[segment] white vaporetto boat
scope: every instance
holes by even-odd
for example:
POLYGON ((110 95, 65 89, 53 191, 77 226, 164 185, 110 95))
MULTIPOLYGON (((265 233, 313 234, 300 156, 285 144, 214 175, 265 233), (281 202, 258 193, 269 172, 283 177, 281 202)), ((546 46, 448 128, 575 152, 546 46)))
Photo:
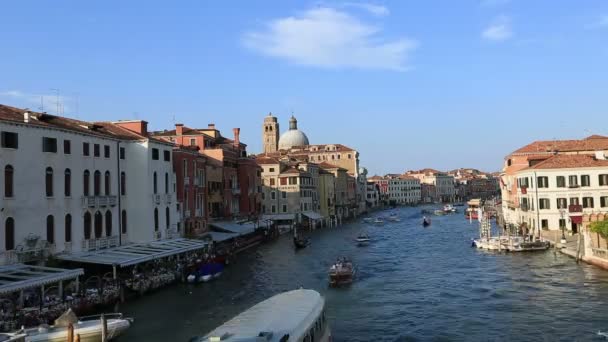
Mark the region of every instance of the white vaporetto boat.
MULTIPOLYGON (((41 342, 45 341, 52 342, 66 342, 68 334, 68 324, 72 323, 74 330, 74 335, 80 335, 80 342, 94 342, 101 341, 102 329, 100 316, 92 316, 77 318, 70 309, 56 321, 54 326, 43 325, 36 328, 23 329, 14 333, 0 335, 0 338, 7 337, 9 342, 11 337, 19 337, 24 336, 22 340, 18 339, 12 341, 37 342, 41 342), (59 319, 63 322, 58 323, 59 319)), ((107 330, 108 341, 116 338, 129 328, 133 320, 130 318, 123 318, 122 314, 117 313, 115 314, 106 314, 107 330)))
POLYGON ((331 341, 331 335, 324 308, 325 300, 318 292, 313 290, 299 289, 278 294, 257 304, 218 327, 203 337, 191 339, 192 341, 209 342, 263 341, 274 342, 318 341, 325 342, 331 341))

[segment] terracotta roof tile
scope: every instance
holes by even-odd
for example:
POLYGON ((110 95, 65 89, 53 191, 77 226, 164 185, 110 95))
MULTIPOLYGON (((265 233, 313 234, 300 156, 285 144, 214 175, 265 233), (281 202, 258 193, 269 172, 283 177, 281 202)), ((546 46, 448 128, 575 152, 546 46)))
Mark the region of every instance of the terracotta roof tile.
POLYGON ((279 164, 280 162, 278 159, 270 157, 258 157, 255 159, 256 163, 257 163, 261 165, 266 164, 279 164))
POLYGON ((608 150, 608 139, 594 137, 592 136, 583 140, 563 140, 541 141, 536 141, 512 152, 511 155, 516 154, 545 153, 562 152, 590 151, 603 150, 608 150))
POLYGON ((549 169, 572 168, 601 167, 608 167, 608 160, 598 159, 591 155, 569 155, 559 154, 551 157, 535 165, 526 169, 549 169))

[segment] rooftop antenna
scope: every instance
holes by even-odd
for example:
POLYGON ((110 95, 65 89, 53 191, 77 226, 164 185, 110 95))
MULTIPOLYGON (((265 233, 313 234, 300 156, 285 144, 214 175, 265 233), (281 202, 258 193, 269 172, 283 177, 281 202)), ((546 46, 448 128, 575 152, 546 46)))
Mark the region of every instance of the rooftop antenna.
POLYGON ((56 115, 60 115, 60 103, 59 98, 60 94, 60 90, 56 88, 51 88, 50 90, 55 92, 56 94, 56 104, 57 108, 56 111, 56 115))
POLYGON ((40 97, 41 104, 40 108, 39 108, 41 112, 44 112, 44 97, 42 94, 40 97))

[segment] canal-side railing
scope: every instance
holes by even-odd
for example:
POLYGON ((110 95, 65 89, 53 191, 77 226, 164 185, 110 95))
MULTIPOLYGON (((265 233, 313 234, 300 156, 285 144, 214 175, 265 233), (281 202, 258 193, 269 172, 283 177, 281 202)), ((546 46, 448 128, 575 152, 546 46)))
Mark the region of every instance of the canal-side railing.
POLYGON ((596 248, 592 248, 592 250, 593 256, 605 259, 608 259, 608 249, 596 248))

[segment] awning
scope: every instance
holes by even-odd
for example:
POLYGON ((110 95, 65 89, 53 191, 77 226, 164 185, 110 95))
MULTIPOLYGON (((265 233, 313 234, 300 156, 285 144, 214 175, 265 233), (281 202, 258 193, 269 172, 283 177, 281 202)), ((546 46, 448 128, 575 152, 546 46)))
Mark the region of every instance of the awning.
POLYGON ((118 247, 95 251, 69 254, 60 254, 56 257, 61 260, 94 264, 111 265, 116 265, 122 267, 134 265, 152 260, 202 249, 209 244, 201 240, 179 238, 177 239, 161 240, 148 243, 131 244, 118 247))
POLYGON ((302 214, 310 219, 315 220, 319 220, 323 218, 319 213, 313 212, 303 212, 302 214))
POLYGON ((79 276, 84 274, 83 268, 73 269, 65 269, 26 265, 24 264, 12 264, 14 265, 0 266, 0 294, 4 294, 58 282, 64 280, 74 279, 79 276))
POLYGON ((216 232, 212 231, 205 234, 205 236, 206 236, 210 237, 213 241, 218 242, 226 241, 239 236, 239 234, 237 233, 216 232))
POLYGON ((295 219, 295 215, 293 214, 274 214, 270 215, 263 215, 262 218, 263 220, 280 221, 289 220, 293 220, 295 219))
POLYGON ((582 224, 582 215, 578 215, 576 216, 570 216, 570 219, 572 223, 577 224, 582 224))
MULTIPOLYGON (((255 223, 251 222, 240 223, 231 221, 218 221, 216 222, 210 222, 209 226, 219 232, 236 233, 240 235, 248 234, 254 232, 258 226, 255 223)), ((264 226, 262 223, 260 226, 264 226)))

